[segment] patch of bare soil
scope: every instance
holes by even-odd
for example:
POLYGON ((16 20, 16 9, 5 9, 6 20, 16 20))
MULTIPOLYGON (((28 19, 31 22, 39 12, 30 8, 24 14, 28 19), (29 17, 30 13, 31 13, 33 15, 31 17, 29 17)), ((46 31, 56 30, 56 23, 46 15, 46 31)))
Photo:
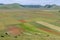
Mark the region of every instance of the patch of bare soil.
POLYGON ((24 30, 22 28, 12 27, 14 26, 10 27, 7 29, 7 33, 8 35, 12 35, 16 36, 22 34, 24 30))

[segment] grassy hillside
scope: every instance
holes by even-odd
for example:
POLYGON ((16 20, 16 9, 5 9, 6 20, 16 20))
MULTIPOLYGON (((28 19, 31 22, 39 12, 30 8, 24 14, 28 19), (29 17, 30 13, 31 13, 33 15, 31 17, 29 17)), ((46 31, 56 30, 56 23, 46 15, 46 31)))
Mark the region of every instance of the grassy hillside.
POLYGON ((15 3, 13 4, 8 4, 0 5, 0 9, 18 9, 23 7, 19 5, 21 4, 15 3))
POLYGON ((14 10, 8 9, 10 10, 6 9, 7 10, 3 9, 1 10, 0 11, 0 40, 60 40, 60 32, 52 29, 48 27, 47 27, 44 25, 36 23, 36 21, 41 21, 46 22, 50 24, 55 25, 60 27, 59 23, 60 24, 59 22, 60 18, 60 14, 59 10, 47 10, 33 9, 12 9, 14 10), (11 34, 6 35, 8 34, 6 34, 7 30, 7 28, 9 28, 10 27, 15 27, 22 28, 22 30, 24 30, 22 34, 16 36, 12 35, 11 37, 11 34), (57 36, 57 34, 58 34, 58 35, 57 36))

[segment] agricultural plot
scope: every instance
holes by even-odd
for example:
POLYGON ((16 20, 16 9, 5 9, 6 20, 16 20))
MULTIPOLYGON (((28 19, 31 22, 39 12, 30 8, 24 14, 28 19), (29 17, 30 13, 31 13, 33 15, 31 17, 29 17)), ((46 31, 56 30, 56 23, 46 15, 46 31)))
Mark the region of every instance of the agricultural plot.
POLYGON ((44 22, 40 21, 39 23, 39 21, 35 22, 46 26, 52 29, 54 29, 58 31, 60 31, 60 27, 54 25, 44 22))
POLYGON ((38 10, 37 8, 35 11, 34 9, 30 9, 28 10, 28 9, 21 9, 21 10, 19 9, 19 10, 16 9, 16 10, 0 10, 0 40, 60 40, 60 31, 58 31, 60 29, 60 27, 57 27, 60 26, 60 25, 55 25, 55 24, 60 24, 56 22, 59 21, 60 18, 59 18, 60 16, 59 16, 60 15, 58 11, 44 11, 44 10, 38 10), (46 25, 44 25, 37 22, 36 21, 43 21, 44 22, 50 23, 46 25), (49 24, 55 25, 55 26, 51 26, 51 25, 49 25, 49 24), (48 27, 47 25, 49 25, 48 27), (57 30, 56 28, 58 28, 57 30), (56 26, 56 28, 55 27, 56 26), (55 23, 55 24, 54 23, 55 23))
POLYGON ((35 22, 32 23, 30 23, 36 26, 38 28, 45 31, 58 35, 60 35, 60 31, 58 29, 59 27, 48 23, 40 21, 35 22), (55 28, 52 28, 53 27, 55 28), (57 27, 57 28, 56 29, 56 27, 57 27))

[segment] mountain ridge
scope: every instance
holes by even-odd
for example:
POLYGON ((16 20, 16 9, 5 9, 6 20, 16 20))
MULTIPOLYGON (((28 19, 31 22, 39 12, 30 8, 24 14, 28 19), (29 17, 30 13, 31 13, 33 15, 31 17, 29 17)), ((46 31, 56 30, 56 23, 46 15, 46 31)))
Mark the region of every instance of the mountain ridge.
POLYGON ((17 3, 9 4, 4 4, 0 3, 0 9, 15 9, 26 8, 36 8, 47 9, 60 9, 60 6, 58 5, 53 4, 51 5, 47 4, 43 6, 41 5, 22 5, 17 3))

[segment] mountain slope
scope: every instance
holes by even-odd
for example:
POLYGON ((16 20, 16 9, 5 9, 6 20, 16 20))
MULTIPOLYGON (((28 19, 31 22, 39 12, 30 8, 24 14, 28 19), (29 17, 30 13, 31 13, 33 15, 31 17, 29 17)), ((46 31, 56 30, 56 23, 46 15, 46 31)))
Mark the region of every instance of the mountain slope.
POLYGON ((19 5, 21 4, 13 3, 15 4, 10 4, 0 5, 0 9, 18 9, 23 7, 19 5))

